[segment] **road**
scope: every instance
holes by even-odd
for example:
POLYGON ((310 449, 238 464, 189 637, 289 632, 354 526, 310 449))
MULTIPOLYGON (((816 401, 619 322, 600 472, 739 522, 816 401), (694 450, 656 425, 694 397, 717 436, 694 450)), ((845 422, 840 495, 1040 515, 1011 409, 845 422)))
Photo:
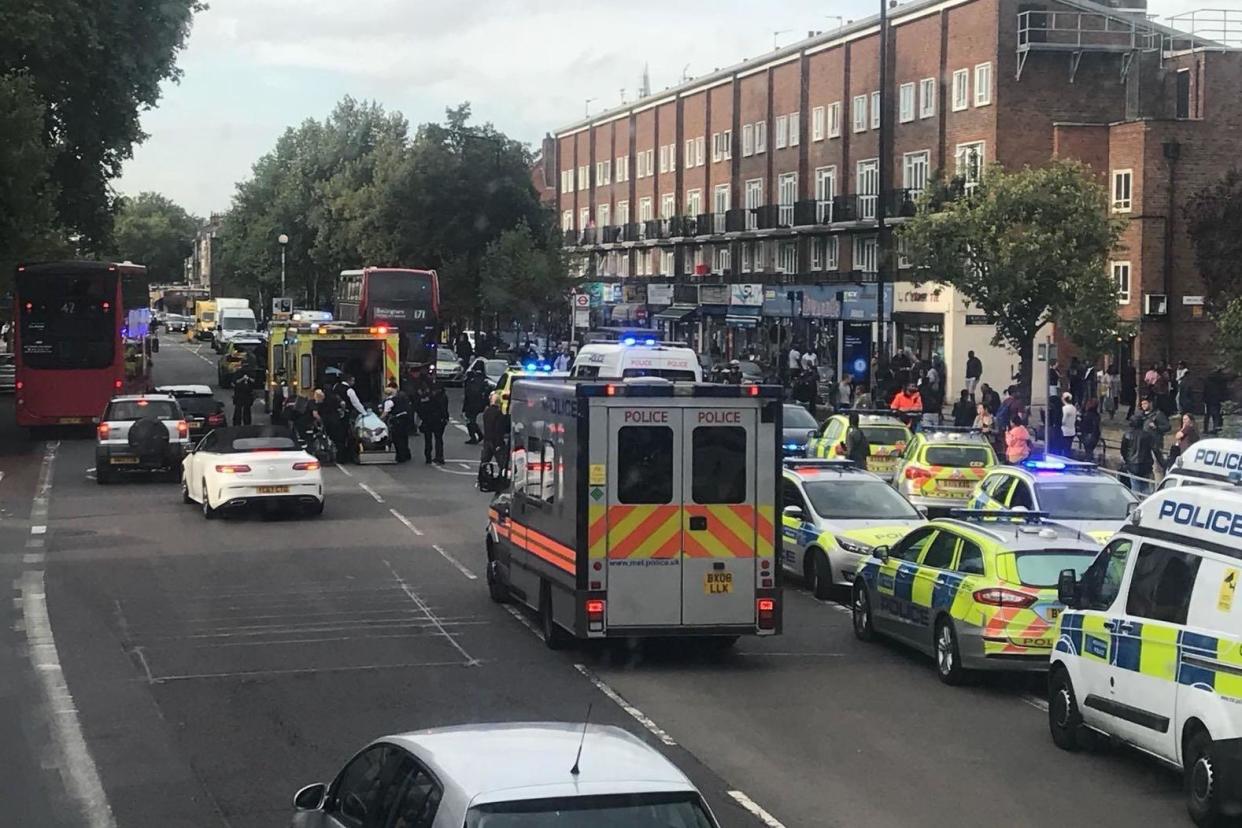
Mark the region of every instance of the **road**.
MULTIPOLYGON (((490 602, 482 577, 486 497, 473 487, 475 453, 458 427, 449 428, 447 466, 406 465, 326 469, 327 511, 318 520, 237 518, 206 523, 170 483, 136 481, 103 487, 94 483, 92 443, 81 434, 35 443, 12 427, 11 400, 0 399, 0 581, 13 590, 0 606, 0 772, 6 780, 2 826, 266 826, 288 824, 293 791, 307 782, 327 780, 355 750, 376 735, 436 725, 509 720, 592 720, 625 726, 664 752, 701 787, 724 826, 1086 825, 1187 824, 1177 776, 1127 751, 1066 755, 1050 741, 1035 681, 987 676, 958 689, 940 684, 928 660, 890 645, 857 642, 844 605, 819 602, 787 583, 784 636, 741 642, 732 654, 710 658, 674 646, 638 650, 592 647, 554 653, 545 648, 528 616, 490 602), (95 804, 89 815, 73 809, 82 798, 95 804)), ((157 360, 157 382, 215 383, 214 355, 168 340, 157 360)))

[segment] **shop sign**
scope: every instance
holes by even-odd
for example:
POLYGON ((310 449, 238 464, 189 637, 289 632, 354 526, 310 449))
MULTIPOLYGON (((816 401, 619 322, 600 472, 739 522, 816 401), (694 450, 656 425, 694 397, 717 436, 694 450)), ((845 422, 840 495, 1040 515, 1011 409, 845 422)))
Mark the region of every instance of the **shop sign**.
POLYGON ((985 326, 990 324, 986 315, 972 314, 967 314, 965 317, 965 324, 968 326, 985 326))
POLYGON ((630 303, 640 303, 646 301, 644 285, 635 283, 628 283, 622 282, 623 297, 623 301, 630 303))
POLYGON ((673 285, 669 284, 648 284, 646 287, 646 303, 652 305, 660 305, 665 306, 673 304, 673 285))
POLYGON ((841 302, 839 298, 841 291, 831 286, 823 286, 816 285, 802 287, 803 299, 801 304, 802 316, 806 317, 830 319, 841 319, 841 302))
POLYGON ((621 303, 623 294, 621 283, 603 283, 603 301, 608 304, 614 304, 621 303))
POLYGON ((909 283, 904 283, 897 286, 894 310, 898 312, 913 312, 944 311, 948 309, 949 291, 943 286, 931 283, 916 285, 909 283))
POLYGON ((1203 306, 1205 302, 1203 295, 1184 295, 1182 298, 1182 304, 1185 306, 1203 306))
POLYGON ((600 307, 604 301, 604 283, 596 282, 589 282, 582 285, 589 298, 589 305, 593 308, 600 307))
POLYGON ((730 302, 730 285, 722 284, 706 284, 704 285, 699 285, 699 292, 698 303, 701 305, 728 305, 730 302))
POLYGON ((729 286, 730 291, 729 304, 733 306, 743 306, 758 307, 763 304, 763 286, 759 284, 743 283, 745 284, 733 284, 729 286))

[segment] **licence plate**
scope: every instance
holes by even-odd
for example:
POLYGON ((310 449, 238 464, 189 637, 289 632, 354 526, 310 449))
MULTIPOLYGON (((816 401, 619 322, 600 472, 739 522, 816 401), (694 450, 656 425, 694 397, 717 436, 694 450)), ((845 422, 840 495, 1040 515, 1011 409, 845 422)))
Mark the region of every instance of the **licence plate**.
POLYGON ((58 419, 58 423, 67 425, 80 424, 85 424, 91 422, 90 418, 82 417, 63 417, 58 419))
POLYGON ((140 461, 138 457, 122 456, 115 456, 110 458, 110 464, 138 464, 140 461))
POLYGON ((946 489, 961 490, 969 490, 973 488, 973 481, 963 480, 955 480, 949 479, 941 481, 940 485, 946 489))
POLYGON ((725 594, 733 592, 733 574, 728 572, 708 572, 705 576, 704 588, 705 594, 725 594))
POLYGON ((256 489, 258 494, 273 494, 288 493, 290 487, 286 486, 258 486, 256 489))
POLYGON ((1056 621, 1059 617, 1063 610, 1061 607, 1053 607, 1048 609, 1048 617, 1049 621, 1056 621))

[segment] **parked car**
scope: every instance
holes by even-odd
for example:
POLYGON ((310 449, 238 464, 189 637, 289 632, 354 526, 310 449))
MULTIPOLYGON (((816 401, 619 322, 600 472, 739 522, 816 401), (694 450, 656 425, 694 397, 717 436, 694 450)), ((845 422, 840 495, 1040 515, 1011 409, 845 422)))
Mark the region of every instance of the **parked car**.
POLYGON ((267 346, 261 338, 237 338, 230 342, 226 352, 218 361, 218 385, 223 388, 230 388, 235 377, 249 355, 252 366, 250 374, 258 391, 262 391, 266 378, 267 346))
POLYGON ((303 450, 290 426, 248 426, 215 428, 200 441, 183 464, 182 481, 182 498, 185 503, 199 503, 205 518, 212 519, 223 510, 233 511, 255 506, 266 508, 285 506, 299 508, 312 515, 322 514, 324 506, 324 490, 319 460, 303 450))
POLYGON ((156 392, 168 394, 176 398, 182 410, 189 427, 189 435, 192 442, 196 442, 212 429, 227 425, 224 403, 215 398, 210 387, 205 385, 169 385, 156 387, 156 392))
POLYGON ((167 394, 115 396, 109 403, 97 427, 95 454, 96 483, 103 485, 111 482, 122 472, 146 471, 176 474, 189 447, 189 426, 176 399, 167 394))

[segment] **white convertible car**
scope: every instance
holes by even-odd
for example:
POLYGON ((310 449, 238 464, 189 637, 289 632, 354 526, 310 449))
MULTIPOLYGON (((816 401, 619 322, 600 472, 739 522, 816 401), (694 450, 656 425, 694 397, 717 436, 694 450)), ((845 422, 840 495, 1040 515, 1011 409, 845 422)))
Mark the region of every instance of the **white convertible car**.
POLYGON ((324 489, 319 461, 300 447, 292 430, 288 427, 252 425, 214 429, 205 436, 183 461, 182 492, 185 503, 200 503, 205 518, 211 519, 224 510, 232 511, 254 506, 269 508, 292 506, 312 515, 322 514, 324 504, 324 489))

